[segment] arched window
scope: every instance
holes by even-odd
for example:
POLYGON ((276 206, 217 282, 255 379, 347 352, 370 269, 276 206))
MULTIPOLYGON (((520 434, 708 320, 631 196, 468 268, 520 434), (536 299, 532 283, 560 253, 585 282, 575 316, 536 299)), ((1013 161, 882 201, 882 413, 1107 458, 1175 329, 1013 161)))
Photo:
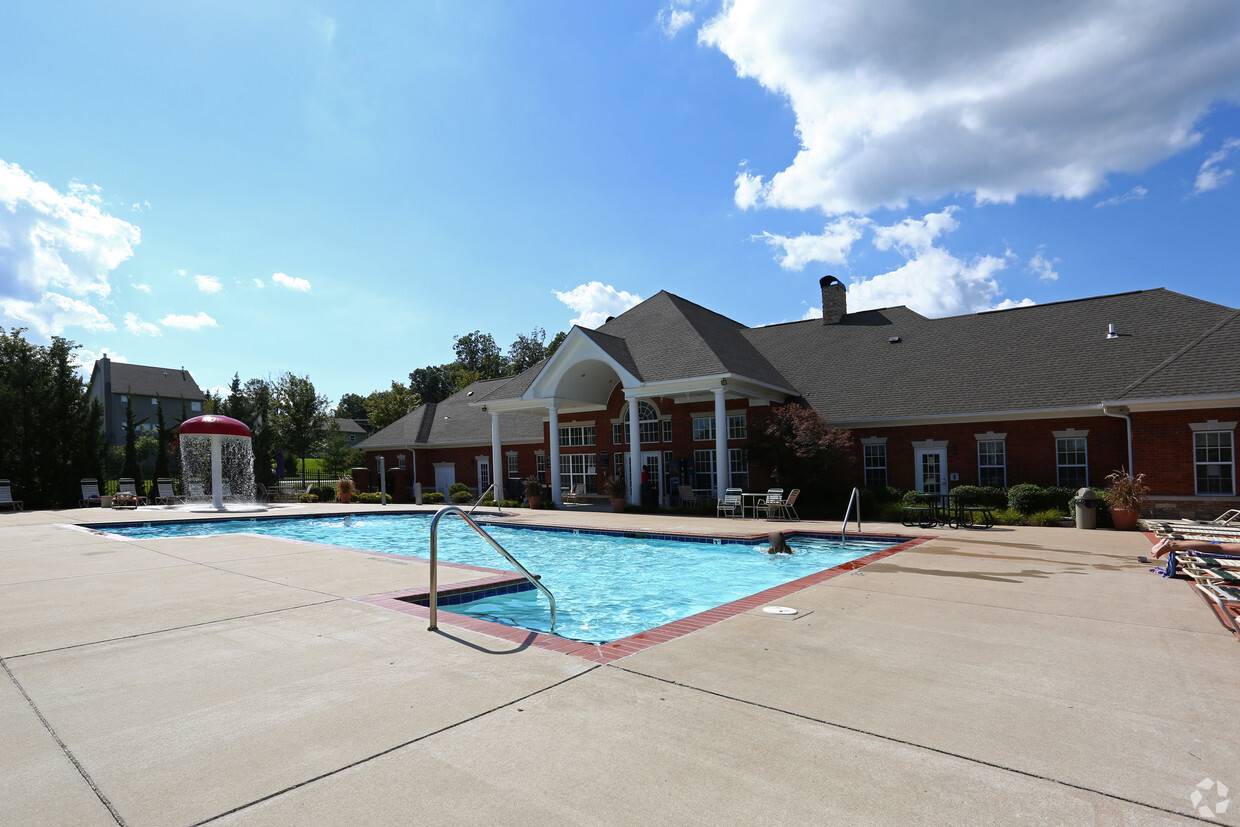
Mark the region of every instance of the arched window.
MULTIPOLYGON (((640 441, 644 444, 658 442, 660 438, 659 414, 657 408, 651 403, 645 400, 637 400, 640 441)), ((613 426, 613 443, 618 444, 630 444, 630 416, 631 404, 625 404, 620 423, 613 426)))

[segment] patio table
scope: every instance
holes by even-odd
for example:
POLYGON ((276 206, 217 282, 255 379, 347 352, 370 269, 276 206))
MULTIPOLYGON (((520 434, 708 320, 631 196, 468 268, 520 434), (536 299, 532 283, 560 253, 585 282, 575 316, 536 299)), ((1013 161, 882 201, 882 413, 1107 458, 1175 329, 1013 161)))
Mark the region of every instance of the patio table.
POLYGON ((754 493, 742 493, 742 517, 747 518, 747 512, 752 510, 754 519, 758 518, 758 512, 761 506, 765 505, 766 492, 754 493))

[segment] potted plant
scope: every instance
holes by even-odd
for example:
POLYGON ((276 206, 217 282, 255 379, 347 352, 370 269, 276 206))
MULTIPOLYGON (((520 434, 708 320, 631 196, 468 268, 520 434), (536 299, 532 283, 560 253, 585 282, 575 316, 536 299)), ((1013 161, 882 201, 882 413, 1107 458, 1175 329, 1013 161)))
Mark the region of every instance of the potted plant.
POLYGON ((541 481, 535 477, 531 477, 524 480, 524 492, 529 503, 531 509, 541 509, 544 493, 541 481))
POLYGON ((612 507, 614 512, 623 512, 626 503, 627 489, 625 481, 622 477, 615 475, 608 476, 604 483, 604 488, 610 499, 612 507))
POLYGON ((1136 527, 1142 511, 1147 505, 1149 488, 1144 484, 1145 474, 1139 474, 1134 478, 1126 469, 1122 468, 1107 476, 1108 487, 1103 495, 1116 530, 1132 530, 1136 527))
POLYGON ((351 498, 355 490, 355 486, 353 480, 348 477, 341 477, 336 484, 337 495, 339 502, 347 504, 351 503, 351 498))

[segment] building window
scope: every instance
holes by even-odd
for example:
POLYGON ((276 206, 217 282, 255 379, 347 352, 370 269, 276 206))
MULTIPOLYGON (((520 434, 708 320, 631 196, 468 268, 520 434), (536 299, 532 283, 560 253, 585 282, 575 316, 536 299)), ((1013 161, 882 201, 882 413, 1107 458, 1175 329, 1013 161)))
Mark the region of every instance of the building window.
POLYGON ((694 464, 695 480, 694 487, 698 489, 707 489, 717 493, 715 453, 713 449, 694 450, 694 464))
POLYGON ((732 448, 728 450, 730 474, 730 486, 744 488, 748 487, 749 477, 747 458, 745 448, 732 448))
POLYGON ((662 428, 662 441, 667 442, 672 442, 672 423, 670 419, 662 420, 661 426, 662 428))
POLYGON ((196 412, 200 412, 202 409, 202 403, 199 401, 193 401, 190 405, 191 411, 196 412))
MULTIPOLYGON (((648 444, 660 441, 660 424, 658 418, 658 412, 651 403, 641 400, 637 402, 639 422, 639 436, 641 443, 648 444)), ((622 445, 630 443, 630 414, 631 404, 627 404, 622 415, 620 422, 613 424, 613 444, 622 445)))
POLYGON ((571 491, 579 485, 584 484, 586 493, 594 494, 598 493, 597 482, 597 473, 595 465, 595 454, 561 454, 560 462, 561 487, 571 491))
POLYGON ((1006 487, 1006 464, 1005 441, 1001 439, 978 440, 979 485, 985 487, 1006 487))
POLYGON ((746 413, 727 415, 728 439, 743 439, 747 438, 747 420, 746 413))
POLYGON ((622 478, 626 477, 626 471, 625 473, 626 463, 625 459, 626 454, 622 452, 614 452, 614 464, 613 466, 615 475, 622 478))
POLYGON ((885 443, 863 444, 864 464, 864 478, 866 486, 872 488, 881 488, 887 486, 887 455, 885 443))
POLYGON ((519 479, 518 457, 516 453, 507 454, 507 475, 509 479, 519 479))
POLYGON ((693 429, 693 441, 714 441, 715 437, 715 419, 712 417, 693 417, 692 421, 693 429))
POLYGON ((400 469, 406 469, 406 455, 402 454, 397 455, 398 467, 400 469))
POLYGON ((591 446, 595 445, 595 426, 591 424, 559 426, 559 443, 561 447, 570 447, 591 446))
POLYGON ((546 455, 540 452, 536 454, 536 473, 539 479, 545 479, 546 471, 546 455))
POLYGON ((1076 489, 1088 486, 1086 437, 1056 438, 1057 469, 1058 473, 1058 486, 1067 488, 1076 489))
POLYGON ((1197 495, 1231 495, 1235 493, 1234 462, 1234 440, 1233 431, 1194 431, 1194 454, 1196 489, 1197 495))
POLYGON ((152 408, 159 408, 160 404, 158 398, 152 398, 151 401, 152 408))

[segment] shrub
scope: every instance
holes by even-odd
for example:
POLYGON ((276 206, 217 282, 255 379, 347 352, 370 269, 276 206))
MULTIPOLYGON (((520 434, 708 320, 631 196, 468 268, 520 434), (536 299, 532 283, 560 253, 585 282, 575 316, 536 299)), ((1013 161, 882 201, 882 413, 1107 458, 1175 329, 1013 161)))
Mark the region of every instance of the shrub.
POLYGON ((445 496, 440 492, 433 491, 429 492, 425 492, 422 499, 424 504, 439 504, 445 502, 445 496))
POLYGON ((451 485, 448 492, 451 497, 462 492, 468 493, 468 488, 464 483, 458 482, 451 485))
POLYGON ((1027 524, 1035 526, 1050 527, 1056 527, 1060 525, 1060 521, 1064 515, 1063 510, 1053 508, 1040 511, 1030 515, 1027 519, 1027 524))
POLYGON ((1001 488, 966 485, 960 485, 951 489, 949 493, 969 498, 974 504, 994 509, 1008 507, 1008 493, 1001 488))
POLYGON ((1046 495, 1045 489, 1040 486, 1030 483, 1021 483, 1008 488, 1008 497, 1007 504, 1009 508, 1025 515, 1029 515, 1040 509, 1046 495))
POLYGON ((994 520, 997 525, 1010 526, 1017 526, 1025 524, 1026 516, 1015 510, 1010 508, 993 511, 994 520))
POLYGON ((355 498, 359 504, 381 504, 381 493, 377 492, 363 492, 355 494, 355 498))
POLYGON ((467 490, 462 491, 455 491, 451 492, 451 498, 454 503, 461 504, 471 502, 474 496, 467 490))
POLYGON ((319 501, 318 496, 312 493, 303 493, 298 500, 302 503, 316 503, 319 501))
POLYGON ((335 501, 336 493, 334 486, 318 486, 310 488, 309 493, 317 497, 317 501, 326 503, 335 501))

